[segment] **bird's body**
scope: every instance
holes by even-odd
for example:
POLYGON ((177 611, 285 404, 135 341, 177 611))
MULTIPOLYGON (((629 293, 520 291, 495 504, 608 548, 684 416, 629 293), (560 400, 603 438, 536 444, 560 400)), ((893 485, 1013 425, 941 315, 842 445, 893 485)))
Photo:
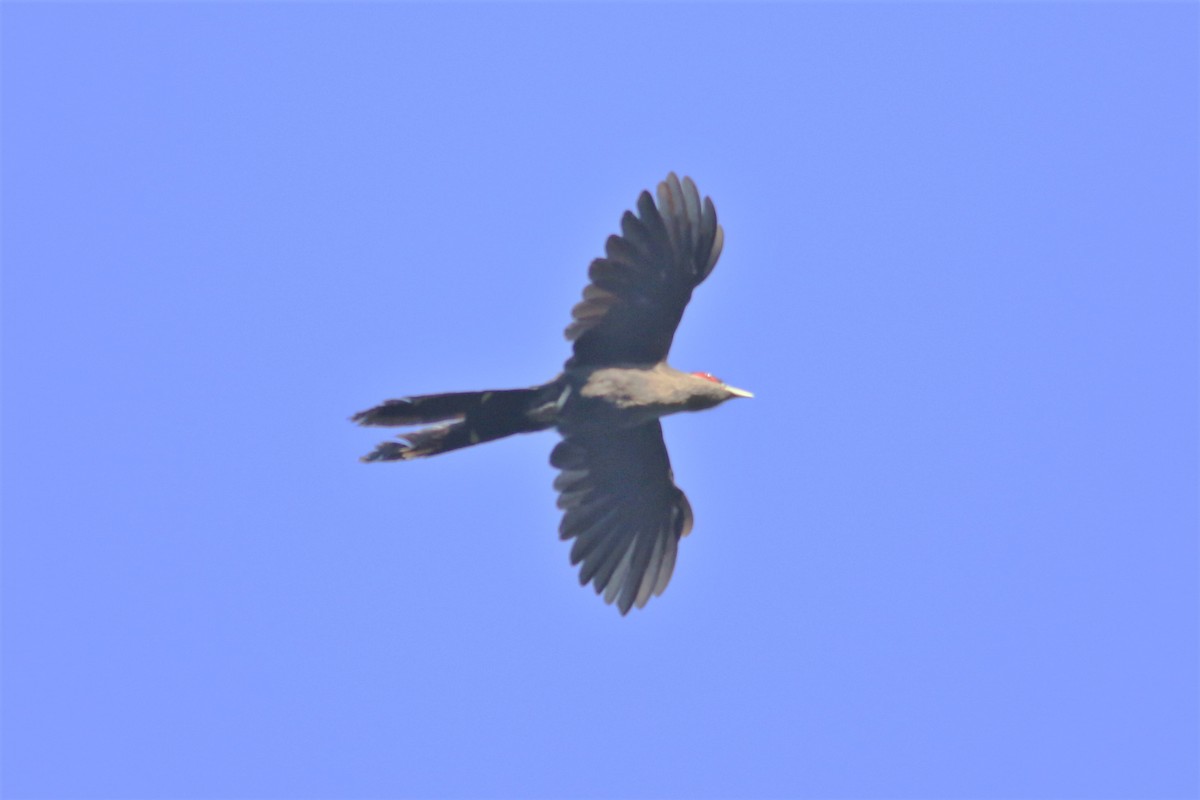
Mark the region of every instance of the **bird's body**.
POLYGON ((752 396, 705 373, 684 373, 665 363, 672 338, 693 289, 710 273, 720 253, 724 237, 710 199, 701 203, 694 184, 671 175, 658 188, 658 206, 646 191, 638 198, 638 216, 628 211, 622 219, 622 235, 608 238, 605 257, 592 262, 582 302, 576 305, 566 335, 575 348, 560 374, 545 384, 529 388, 414 396, 389 401, 351 417, 362 425, 430 425, 379 445, 364 461, 406 460, 446 452, 517 433, 556 428, 564 438, 551 454, 551 464, 562 471, 554 483, 564 515, 559 534, 574 541, 571 563, 581 563, 580 579, 617 604, 623 614, 664 590, 674 566, 679 540, 689 532, 693 516, 686 496, 675 486, 658 419, 671 413, 709 409, 735 396, 752 396))
MULTIPOLYGON (((567 371, 567 385, 573 389, 555 423, 563 434, 592 431, 597 432, 646 424, 667 415, 683 411, 696 411, 714 407, 729 398, 730 387, 700 375, 681 372, 660 361, 656 364, 606 367, 567 371)), ((740 390, 733 390, 734 396, 747 396, 740 390)))

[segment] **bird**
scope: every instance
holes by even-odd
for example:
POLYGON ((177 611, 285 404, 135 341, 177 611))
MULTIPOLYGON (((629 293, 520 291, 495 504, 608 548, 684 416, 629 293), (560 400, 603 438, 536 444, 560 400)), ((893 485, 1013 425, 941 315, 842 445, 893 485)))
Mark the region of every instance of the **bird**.
POLYGON ((604 256, 590 262, 587 284, 564 332, 573 349, 560 374, 546 383, 526 388, 419 395, 390 399, 349 418, 362 426, 424 426, 382 443, 360 459, 365 462, 407 461, 449 452, 520 433, 556 429, 562 438, 551 451, 550 464, 559 471, 553 484, 562 514, 559 537, 571 541, 570 562, 579 566, 579 579, 625 615, 663 593, 674 571, 680 541, 693 529, 693 512, 685 493, 676 486, 659 419, 672 413, 710 409, 734 398, 753 398, 753 393, 733 387, 707 372, 683 372, 668 365, 667 358, 677 328, 694 289, 710 275, 723 249, 724 235, 711 198, 701 198, 694 182, 671 173, 657 187, 657 202, 647 190, 639 193, 635 211, 626 211, 620 219, 620 234, 607 237, 604 256))

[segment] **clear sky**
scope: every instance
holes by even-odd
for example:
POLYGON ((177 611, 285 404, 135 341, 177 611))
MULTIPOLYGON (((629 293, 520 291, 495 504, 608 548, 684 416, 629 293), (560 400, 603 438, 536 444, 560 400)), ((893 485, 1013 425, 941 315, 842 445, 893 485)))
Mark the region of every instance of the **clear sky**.
POLYGON ((1198 526, 1198 6, 1193 3, 578 5, 4 3, 3 12, 3 795, 14 798, 767 797, 836 798, 1184 798, 1200 794, 1198 526), (693 176, 726 227, 725 255, 686 313, 671 359, 678 368, 710 371, 758 396, 664 422, 676 477, 697 516, 667 593, 625 619, 580 586, 557 530, 550 433, 523 436, 417 463, 362 465, 356 459, 389 433, 349 425, 349 414, 400 394, 530 385, 553 377, 570 350, 561 336, 591 260, 637 195, 673 170, 693 176))

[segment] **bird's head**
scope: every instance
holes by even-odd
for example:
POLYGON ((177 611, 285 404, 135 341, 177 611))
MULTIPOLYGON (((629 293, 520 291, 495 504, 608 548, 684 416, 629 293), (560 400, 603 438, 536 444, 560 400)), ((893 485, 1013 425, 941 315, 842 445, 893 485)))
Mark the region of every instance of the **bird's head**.
POLYGON ((751 392, 728 385, 710 373, 704 372, 694 372, 689 375, 695 380, 694 389, 689 406, 690 410, 698 410, 713 407, 729 399, 736 397, 752 398, 754 396, 751 392))

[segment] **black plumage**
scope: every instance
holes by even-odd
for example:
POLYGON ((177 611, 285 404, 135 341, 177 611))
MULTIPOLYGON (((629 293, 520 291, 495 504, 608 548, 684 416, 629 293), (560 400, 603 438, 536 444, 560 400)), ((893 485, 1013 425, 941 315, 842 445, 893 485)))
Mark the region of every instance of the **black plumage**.
POLYGON ((580 566, 580 579, 625 613, 664 591, 673 571, 681 538, 692 529, 692 510, 684 493, 676 486, 658 418, 668 414, 714 407, 730 398, 752 396, 705 373, 681 373, 665 363, 673 337, 692 292, 712 272, 724 242, 711 199, 701 198, 693 182, 671 174, 658 186, 657 201, 646 191, 637 200, 637 214, 626 212, 621 219, 621 235, 608 237, 604 257, 594 260, 588 269, 589 281, 564 333, 574 347, 562 373, 547 383, 524 389, 422 395, 392 400, 352 416, 361 425, 429 425, 379 445, 364 461, 404 460, 446 452, 513 434, 555 427, 564 437, 551 453, 551 464, 561 471, 554 484, 563 514, 559 535, 572 543, 571 562, 580 566))

